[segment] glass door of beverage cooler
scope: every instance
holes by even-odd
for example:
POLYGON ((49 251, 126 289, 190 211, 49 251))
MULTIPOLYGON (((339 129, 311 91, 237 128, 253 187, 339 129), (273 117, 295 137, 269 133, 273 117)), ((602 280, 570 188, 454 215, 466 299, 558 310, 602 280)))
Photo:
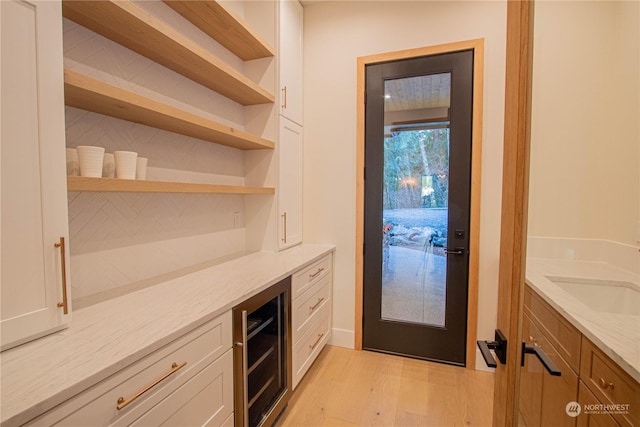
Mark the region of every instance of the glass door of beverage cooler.
POLYGON ((233 309, 234 323, 236 378, 236 426, 251 427, 272 424, 286 404, 290 388, 289 301, 290 278, 288 278, 233 309))

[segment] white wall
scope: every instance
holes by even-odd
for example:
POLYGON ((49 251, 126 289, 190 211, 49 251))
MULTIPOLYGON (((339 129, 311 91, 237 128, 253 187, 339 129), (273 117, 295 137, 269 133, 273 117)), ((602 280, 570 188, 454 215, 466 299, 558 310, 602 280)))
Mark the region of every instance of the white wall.
POLYGON ((449 2, 343 1, 312 3, 305 7, 304 58, 305 127, 304 222, 304 237, 306 241, 336 243, 334 298, 334 344, 353 346, 355 270, 355 195, 356 95, 356 57, 479 38, 485 38, 484 102, 479 300, 478 337, 492 338, 496 319, 500 224, 505 61, 506 3, 498 1, 449 2))
POLYGON ((535 14, 534 62, 529 230, 530 236, 590 239, 602 239, 637 246, 636 228, 640 219, 640 99, 639 46, 640 6, 638 2, 537 2, 535 14))

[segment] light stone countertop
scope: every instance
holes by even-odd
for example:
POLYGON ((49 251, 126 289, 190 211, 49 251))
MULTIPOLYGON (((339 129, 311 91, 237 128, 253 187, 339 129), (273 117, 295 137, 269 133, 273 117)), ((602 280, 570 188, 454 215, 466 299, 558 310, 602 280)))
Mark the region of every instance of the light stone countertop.
POLYGON ((538 294, 624 370, 637 381, 640 382, 640 316, 602 312, 596 311, 590 308, 552 282, 549 277, 564 277, 596 280, 629 282, 640 289, 639 276, 630 272, 606 263, 585 261, 578 261, 554 259, 528 258, 526 270, 526 283, 538 294))
POLYGON ((196 327, 214 318, 301 268, 332 252, 335 246, 303 244, 281 252, 257 252, 116 298, 75 311, 69 328, 0 353, 0 407, 2 427, 19 425, 41 414, 172 341, 196 327))

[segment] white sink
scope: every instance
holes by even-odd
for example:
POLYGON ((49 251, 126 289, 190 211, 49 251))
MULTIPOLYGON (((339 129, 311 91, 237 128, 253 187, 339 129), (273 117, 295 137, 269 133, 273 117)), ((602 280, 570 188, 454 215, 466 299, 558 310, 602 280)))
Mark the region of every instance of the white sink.
POLYGON ((629 282, 586 279, 546 276, 552 282, 590 308, 596 311, 603 312, 640 316, 640 293, 638 285, 629 282))

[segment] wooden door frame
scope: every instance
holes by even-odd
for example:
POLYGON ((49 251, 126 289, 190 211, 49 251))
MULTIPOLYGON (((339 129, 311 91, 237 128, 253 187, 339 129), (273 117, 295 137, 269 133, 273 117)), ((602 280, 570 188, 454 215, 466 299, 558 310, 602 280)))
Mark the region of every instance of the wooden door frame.
POLYGON ((473 49, 474 53, 472 154, 469 245, 469 267, 468 290, 466 364, 468 369, 475 369, 479 265, 480 203, 481 161, 483 102, 484 49, 484 38, 420 48, 411 49, 362 57, 357 58, 357 116, 356 177, 356 241, 355 334, 354 348, 362 351, 363 319, 363 281, 364 207, 365 99, 365 88, 366 66, 370 64, 473 49))
POLYGON ((494 381, 493 426, 506 427, 518 424, 518 406, 521 360, 522 320, 526 257, 530 145, 533 48, 533 28, 534 0, 509 0, 507 6, 507 33, 503 170, 501 228, 497 326, 503 332, 508 340, 506 365, 498 364, 494 381))

